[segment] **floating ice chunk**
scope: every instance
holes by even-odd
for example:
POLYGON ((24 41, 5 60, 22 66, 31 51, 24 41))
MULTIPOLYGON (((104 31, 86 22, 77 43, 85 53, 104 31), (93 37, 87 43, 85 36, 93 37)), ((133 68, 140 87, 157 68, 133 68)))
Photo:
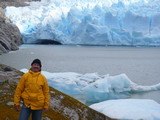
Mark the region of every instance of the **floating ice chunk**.
POLYGON ((152 100, 144 99, 145 100, 135 99, 121 99, 119 100, 110 100, 106 101, 91 105, 90 107, 112 118, 119 119, 131 120, 132 119, 137 120, 141 119, 148 120, 159 120, 160 118, 160 104, 152 100))

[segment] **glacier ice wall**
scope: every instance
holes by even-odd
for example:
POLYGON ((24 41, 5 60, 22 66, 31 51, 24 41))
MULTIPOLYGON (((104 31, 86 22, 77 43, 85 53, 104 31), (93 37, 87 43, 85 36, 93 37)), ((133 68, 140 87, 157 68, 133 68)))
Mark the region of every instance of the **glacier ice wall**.
POLYGON ((6 16, 10 18, 12 22, 18 26, 23 36, 24 43, 36 43, 42 40, 52 40, 57 41, 63 44, 76 44, 99 45, 123 45, 136 46, 140 45, 149 46, 160 46, 160 0, 106 0, 66 0, 43 0, 40 2, 31 2, 30 6, 22 7, 6 7, 5 12, 6 16))

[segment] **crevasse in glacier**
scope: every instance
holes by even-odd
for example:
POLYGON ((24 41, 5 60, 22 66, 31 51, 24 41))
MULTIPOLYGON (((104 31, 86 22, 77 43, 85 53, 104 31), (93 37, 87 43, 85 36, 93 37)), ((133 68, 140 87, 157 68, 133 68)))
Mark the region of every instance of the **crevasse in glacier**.
POLYGON ((10 18, 12 22, 18 26, 23 36, 24 43, 37 43, 42 40, 52 40, 57 41, 63 44, 76 44, 99 45, 124 45, 135 46, 139 45, 150 46, 160 46, 160 0, 106 0, 66 0, 43 0, 40 2, 31 2, 30 6, 22 7, 6 7, 5 12, 6 16, 10 18))

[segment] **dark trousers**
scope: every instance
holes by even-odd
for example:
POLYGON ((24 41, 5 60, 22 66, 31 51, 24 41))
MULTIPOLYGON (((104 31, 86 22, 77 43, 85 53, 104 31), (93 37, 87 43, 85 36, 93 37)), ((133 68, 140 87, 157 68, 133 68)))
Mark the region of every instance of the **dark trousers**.
POLYGON ((20 115, 18 120, 28 120, 28 119, 30 115, 31 113, 32 115, 32 120, 41 120, 42 112, 42 110, 32 110, 29 108, 28 108, 24 105, 23 105, 21 110, 20 115))

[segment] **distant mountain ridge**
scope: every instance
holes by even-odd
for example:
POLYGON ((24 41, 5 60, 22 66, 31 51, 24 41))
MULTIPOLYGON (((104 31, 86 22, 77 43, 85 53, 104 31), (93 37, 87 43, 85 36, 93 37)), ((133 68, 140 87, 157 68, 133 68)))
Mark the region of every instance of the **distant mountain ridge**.
POLYGON ((24 2, 40 1, 41 0, 0 0, 0 7, 5 8, 8 6, 12 6, 19 7, 28 5, 28 4, 24 2))

